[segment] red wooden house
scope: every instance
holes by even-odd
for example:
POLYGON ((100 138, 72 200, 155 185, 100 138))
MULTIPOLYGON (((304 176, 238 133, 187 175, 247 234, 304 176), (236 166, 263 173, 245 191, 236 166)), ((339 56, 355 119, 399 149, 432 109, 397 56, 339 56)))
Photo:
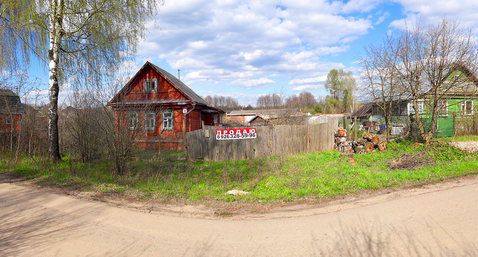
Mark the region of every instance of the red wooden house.
POLYGON ((19 123, 21 119, 23 112, 23 107, 20 100, 20 97, 12 91, 7 89, 0 89, 0 133, 9 133, 17 131, 19 128, 19 123))
POLYGON ((181 81, 171 74, 155 65, 147 61, 141 68, 119 92, 115 96, 108 104, 114 111, 125 110, 126 116, 126 122, 128 129, 137 133, 134 142, 135 146, 148 149, 157 149, 159 140, 161 137, 161 149, 179 150, 183 148, 183 126, 186 132, 201 129, 203 125, 218 125, 222 123, 221 118, 224 111, 211 106, 181 81))

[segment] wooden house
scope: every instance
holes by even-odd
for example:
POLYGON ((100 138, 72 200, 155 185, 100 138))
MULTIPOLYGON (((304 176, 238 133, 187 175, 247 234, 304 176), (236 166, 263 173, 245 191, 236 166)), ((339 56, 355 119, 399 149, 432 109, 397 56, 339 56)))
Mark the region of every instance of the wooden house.
MULTIPOLYGON (((440 99, 438 100, 436 136, 453 136, 454 122, 461 123, 461 128, 467 130, 466 126, 477 126, 472 130, 478 130, 477 121, 473 122, 476 111, 478 104, 478 78, 469 70, 463 66, 458 66, 457 69, 446 74, 444 86, 447 90, 442 90, 440 99)), ((404 127, 410 125, 410 117, 415 114, 415 109, 409 93, 405 92, 393 100, 393 109, 391 113, 391 126, 404 127)), ((379 104, 373 102, 364 105, 363 107, 351 114, 351 118, 356 118, 363 124, 370 122, 382 127, 385 123, 382 110, 379 104)), ((434 104, 430 96, 430 88, 425 82, 421 89, 422 93, 418 103, 418 111, 419 117, 427 123, 430 119, 429 105, 434 104)))
POLYGON ((179 150, 183 148, 183 140, 186 132, 201 129, 203 125, 211 125, 216 126, 222 123, 221 118, 224 111, 211 106, 202 98, 181 81, 171 74, 155 65, 147 61, 140 69, 118 93, 114 97, 108 104, 116 113, 125 113, 126 118, 122 121, 132 133, 137 133, 134 140, 135 146, 147 149, 157 149, 160 144, 163 149, 179 150))
POLYGON ((20 97, 12 91, 7 89, 0 89, 0 133, 8 133, 19 130, 20 121, 23 113, 23 107, 20 100, 20 97))

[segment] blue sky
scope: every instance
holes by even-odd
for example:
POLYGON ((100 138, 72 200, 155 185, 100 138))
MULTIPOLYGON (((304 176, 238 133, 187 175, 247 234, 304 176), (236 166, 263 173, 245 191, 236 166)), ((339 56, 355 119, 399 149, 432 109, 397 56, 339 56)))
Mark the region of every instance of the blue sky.
POLYGON ((459 19, 462 25, 471 28, 478 36, 478 1, 474 0, 453 1, 449 0, 398 0, 392 1, 370 0, 332 1, 322 0, 256 0, 252 1, 236 0, 166 0, 161 8, 156 21, 148 23, 148 36, 140 42, 136 60, 132 64, 131 74, 135 72, 148 60, 175 75, 181 69, 181 80, 202 96, 211 95, 231 96, 244 105, 250 104, 255 105, 257 97, 264 94, 279 93, 288 96, 307 91, 318 97, 328 94, 323 87, 328 72, 332 69, 352 70, 357 76, 360 67, 357 63, 361 58, 364 47, 371 44, 379 44, 386 33, 398 32, 406 22, 413 25, 418 18, 424 24, 437 22, 445 16, 450 19, 459 19))

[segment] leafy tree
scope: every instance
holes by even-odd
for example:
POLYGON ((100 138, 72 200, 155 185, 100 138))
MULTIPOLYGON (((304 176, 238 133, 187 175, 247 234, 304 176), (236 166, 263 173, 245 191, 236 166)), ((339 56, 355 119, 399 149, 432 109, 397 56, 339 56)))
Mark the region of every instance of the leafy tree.
POLYGON ((342 102, 327 95, 325 100, 326 102, 325 108, 325 112, 330 114, 331 113, 340 113, 342 109, 342 102))
POLYGON ((327 76, 326 82, 325 85, 324 84, 326 90, 329 91, 330 96, 334 99, 337 100, 339 100, 340 92, 342 90, 342 86, 339 80, 339 73, 336 69, 332 69, 327 76))
POLYGON ((337 101, 341 102, 342 108, 341 110, 338 110, 338 112, 342 112, 353 111, 349 106, 353 106, 353 93, 356 87, 356 83, 351 71, 346 72, 341 69, 338 72, 336 69, 332 69, 327 76, 326 82, 324 86, 329 93, 332 99, 334 99, 333 104, 334 106, 338 107, 337 101))
POLYGON ((323 109, 323 106, 321 104, 317 103, 314 107, 314 112, 315 112, 314 114, 318 113, 322 113, 323 109))
POLYGON ((48 67, 49 81, 48 85, 49 95, 48 127, 49 141, 49 159, 55 161, 60 160, 58 138, 58 97, 61 85, 70 79, 83 79, 85 84, 94 83, 101 84, 102 79, 131 57, 136 48, 139 38, 145 37, 145 21, 155 16, 162 0, 129 0, 125 1, 109 0, 14 0, 0 0, 0 40, 2 44, 0 55, 0 69, 15 70, 19 67, 29 66, 31 57, 38 59, 41 66, 48 67))

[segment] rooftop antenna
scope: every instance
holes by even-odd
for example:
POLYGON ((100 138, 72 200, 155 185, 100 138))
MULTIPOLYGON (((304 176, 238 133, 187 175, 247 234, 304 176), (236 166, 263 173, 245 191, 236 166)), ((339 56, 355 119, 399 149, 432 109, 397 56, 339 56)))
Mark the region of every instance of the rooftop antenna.
POLYGON ((180 81, 180 69, 178 69, 178 78, 180 81))

